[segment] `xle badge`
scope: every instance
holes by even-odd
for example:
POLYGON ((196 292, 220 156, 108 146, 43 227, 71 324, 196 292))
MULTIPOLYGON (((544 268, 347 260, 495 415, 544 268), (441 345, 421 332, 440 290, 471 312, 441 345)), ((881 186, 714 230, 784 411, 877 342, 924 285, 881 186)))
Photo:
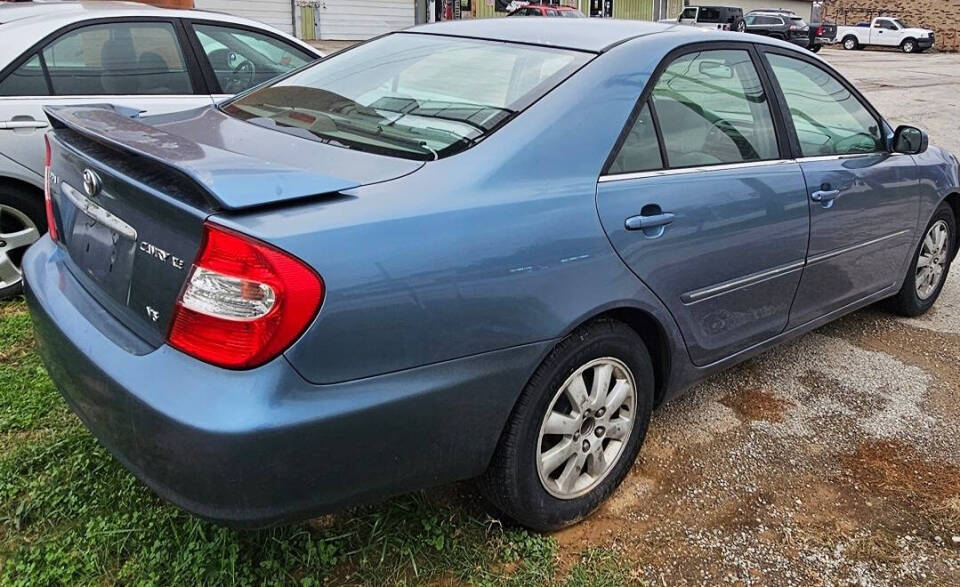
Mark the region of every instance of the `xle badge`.
POLYGON ((156 246, 145 241, 141 241, 139 244, 139 250, 160 261, 165 264, 168 264, 181 271, 185 265, 183 260, 156 246))

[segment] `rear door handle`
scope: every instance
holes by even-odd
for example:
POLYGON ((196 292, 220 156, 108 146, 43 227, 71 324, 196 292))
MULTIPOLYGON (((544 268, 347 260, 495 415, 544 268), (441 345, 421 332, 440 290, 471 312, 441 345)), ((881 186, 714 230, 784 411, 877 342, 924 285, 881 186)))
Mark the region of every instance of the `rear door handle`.
POLYGON ((810 197, 813 201, 817 202, 821 202, 825 204, 831 202, 839 197, 841 192, 840 190, 820 190, 812 193, 810 197))
POLYGON ((11 120, 7 121, 0 121, 0 129, 40 129, 45 128, 49 125, 47 122, 39 120, 11 120))
POLYGON ((625 220, 625 228, 628 230, 638 230, 661 227, 671 224, 676 216, 672 213, 661 213, 654 215, 639 215, 630 217, 625 220))

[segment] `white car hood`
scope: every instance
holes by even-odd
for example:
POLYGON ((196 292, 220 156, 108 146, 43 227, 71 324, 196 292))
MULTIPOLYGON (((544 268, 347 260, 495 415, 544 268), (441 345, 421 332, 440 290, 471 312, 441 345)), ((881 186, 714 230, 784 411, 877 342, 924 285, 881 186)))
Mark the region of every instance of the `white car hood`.
POLYGON ((905 34, 920 37, 925 37, 930 35, 934 32, 928 29, 916 28, 907 28, 902 30, 905 34))

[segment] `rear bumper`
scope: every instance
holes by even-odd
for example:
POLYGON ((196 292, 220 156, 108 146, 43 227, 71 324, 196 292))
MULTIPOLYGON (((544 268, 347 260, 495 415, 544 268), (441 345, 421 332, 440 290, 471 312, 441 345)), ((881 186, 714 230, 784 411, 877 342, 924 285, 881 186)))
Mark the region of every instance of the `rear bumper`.
POLYGON ((797 45, 804 48, 811 46, 811 42, 809 36, 804 36, 802 37, 793 37, 787 40, 791 43, 797 45))
POLYGON ((164 498, 200 516, 235 525, 256 526, 303 518, 360 502, 478 475, 485 469, 513 403, 550 343, 538 343, 346 383, 320 386, 305 382, 282 357, 260 368, 245 372, 229 371, 202 363, 166 346, 151 351, 135 344, 130 334, 89 297, 64 266, 61 251, 45 236, 24 258, 25 287, 43 360, 65 400, 91 431, 127 468, 164 498))

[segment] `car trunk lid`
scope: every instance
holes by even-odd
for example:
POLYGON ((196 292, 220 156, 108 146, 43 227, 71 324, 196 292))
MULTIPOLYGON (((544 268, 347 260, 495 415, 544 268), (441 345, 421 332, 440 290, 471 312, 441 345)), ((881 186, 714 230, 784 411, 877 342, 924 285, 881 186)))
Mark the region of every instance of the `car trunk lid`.
MULTIPOLYGON (((292 137, 311 152, 311 168, 283 164, 256 154, 275 137, 259 140, 261 133, 282 134, 237 121, 252 133, 249 155, 168 130, 185 127, 181 117, 162 117, 156 126, 131 117, 131 113, 114 107, 47 108, 53 131, 49 136, 51 150, 50 183, 60 244, 68 255, 68 267, 90 294, 129 328, 154 347, 164 342, 179 294, 202 245, 204 221, 213 213, 221 214, 312 197, 338 197, 337 192, 413 171, 422 164, 410 160, 376 169, 375 160, 386 157, 355 152, 292 137), (345 157, 364 161, 343 163, 345 157), (322 157, 324 148, 331 156, 322 157)), ((236 129, 215 135, 221 140, 236 129)))

